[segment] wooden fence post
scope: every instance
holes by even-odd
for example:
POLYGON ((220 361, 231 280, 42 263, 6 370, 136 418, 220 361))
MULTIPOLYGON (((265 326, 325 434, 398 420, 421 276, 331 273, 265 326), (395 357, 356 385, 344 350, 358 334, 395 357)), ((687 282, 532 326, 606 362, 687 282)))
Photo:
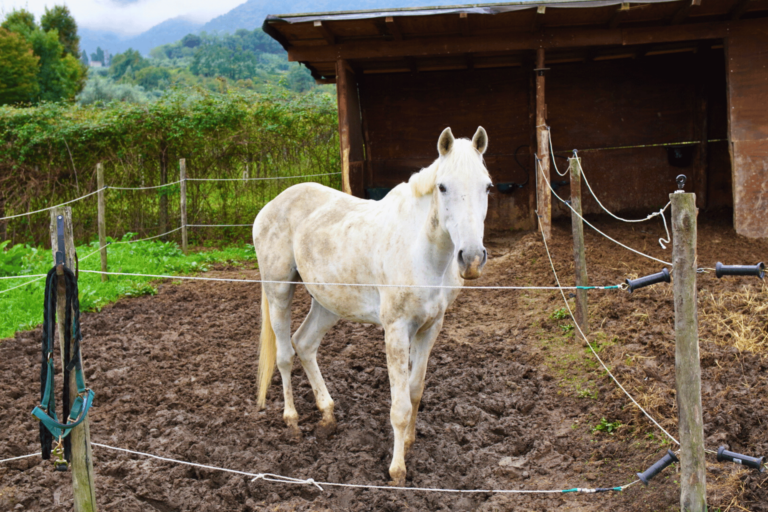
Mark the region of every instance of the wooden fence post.
MULTIPOLYGON (((70 435, 72 452, 71 466, 74 498, 74 511, 79 512, 93 512, 97 510, 89 426, 89 420, 87 416, 85 420, 71 431, 70 435)), ((73 235, 72 213, 70 207, 53 209, 51 213, 51 224, 50 228, 54 265, 58 249, 57 220, 60 216, 64 223, 64 242, 65 264, 70 270, 75 271, 75 249, 73 235)), ((64 363, 64 337, 66 306, 64 280, 60 278, 59 283, 57 301, 57 328, 63 369, 64 363)), ((72 371, 70 375, 69 390, 69 403, 73 404, 77 396, 76 372, 72 371)), ((74 343, 74 338, 69 347, 74 343)))
MULTIPOLYGON (((588 286, 588 277, 587 272, 582 218, 581 189, 581 172, 580 157, 569 158, 570 169, 571 206, 576 213, 572 213, 572 226, 574 261, 574 267, 577 286, 588 286)), ((587 290, 576 290, 576 298, 575 319, 585 337, 589 332, 587 290)))
POLYGON ((702 512, 706 510, 706 474, 701 393, 701 373, 699 353, 696 280, 697 274, 697 216, 694 193, 672 193, 670 197, 672 210, 673 262, 673 281, 675 316, 675 336, 676 340, 675 369, 681 454, 681 488, 680 505, 683 512, 702 512))
POLYGON ((537 197, 537 211, 543 236, 548 243, 551 239, 551 192, 547 182, 551 182, 550 171, 550 162, 549 133, 546 126, 547 112, 545 97, 545 51, 542 47, 537 50, 536 63, 536 115, 537 151, 540 162, 536 169, 537 197))
POLYGON ((179 160, 180 170, 180 205, 181 225, 182 247, 183 252, 187 253, 188 249, 187 226, 187 208, 186 185, 186 160, 183 158, 179 160))
MULTIPOLYGON (((98 234, 100 250, 101 264, 101 268, 102 272, 108 272, 106 238, 105 203, 104 176, 102 163, 98 163, 96 167, 97 175, 97 187, 99 191, 97 195, 98 199, 98 234)), ((101 274, 102 283, 108 281, 108 274, 101 274)))

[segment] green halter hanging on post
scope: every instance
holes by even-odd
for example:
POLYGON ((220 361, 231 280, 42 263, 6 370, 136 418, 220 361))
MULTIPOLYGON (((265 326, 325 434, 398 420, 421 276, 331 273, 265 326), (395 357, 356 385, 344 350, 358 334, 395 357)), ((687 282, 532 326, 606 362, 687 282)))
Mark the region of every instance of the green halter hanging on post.
POLYGON ((40 422, 40 436, 43 459, 50 459, 53 439, 57 440, 58 444, 54 452, 57 456, 56 469, 65 471, 68 467, 65 461, 71 461, 71 448, 68 436, 73 429, 84 421, 94 399, 94 392, 85 386, 80 357, 80 342, 82 338, 80 330, 77 278, 72 271, 59 262, 57 257, 58 265, 51 269, 46 277, 41 368, 41 404, 31 412, 40 422), (54 364, 53 341, 56 322, 56 307, 58 283, 60 278, 64 279, 66 294, 66 307, 64 337, 64 382, 63 405, 66 423, 60 423, 56 415, 54 385, 54 364), (77 389, 77 396, 73 404, 69 405, 69 373, 74 370, 77 389), (63 443, 64 449, 63 459, 60 449, 63 443))

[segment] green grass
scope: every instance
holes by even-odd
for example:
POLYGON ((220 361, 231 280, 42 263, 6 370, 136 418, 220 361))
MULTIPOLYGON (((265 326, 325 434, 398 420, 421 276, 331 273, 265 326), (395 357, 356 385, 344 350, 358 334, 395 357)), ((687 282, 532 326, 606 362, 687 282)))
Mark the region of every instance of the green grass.
MULTIPOLYGON (((173 275, 205 272, 213 263, 224 262, 255 267, 255 255, 253 246, 247 244, 184 254, 175 242, 144 241, 127 244, 116 244, 108 246, 108 261, 109 271, 116 272, 173 275)), ((31 284, 2 293, 23 283, 24 279, 0 279, 0 339, 11 337, 16 331, 32 329, 42 322, 45 278, 29 278, 34 280, 31 284)), ((81 273, 78 280, 81 311, 98 310, 107 304, 124 297, 136 296, 156 293, 150 278, 127 276, 111 276, 108 282, 102 282, 99 274, 81 273)), ((30 274, 46 274, 52 266, 52 255, 50 250, 21 244, 8 248, 8 242, 0 243, 0 277, 30 274)), ((98 241, 77 247, 81 270, 100 270, 100 259, 98 253, 92 255, 98 248, 98 241)), ((121 241, 128 241, 134 235, 129 233, 121 241)))

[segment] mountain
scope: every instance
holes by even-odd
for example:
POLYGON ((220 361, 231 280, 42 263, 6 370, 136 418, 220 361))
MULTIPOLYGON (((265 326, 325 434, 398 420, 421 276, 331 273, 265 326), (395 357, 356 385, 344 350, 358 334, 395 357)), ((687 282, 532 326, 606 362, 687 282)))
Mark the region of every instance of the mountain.
POLYGON ((401 7, 411 7, 445 5, 452 5, 458 2, 451 0, 292 0, 281 2, 262 0, 248 0, 227 13, 215 18, 204 25, 201 30, 208 32, 233 32, 240 28, 251 29, 261 27, 267 15, 338 11, 380 9, 389 9, 401 7))
POLYGON ((450 0, 289 0, 281 2, 262 0, 247 0, 246 2, 204 24, 197 23, 180 16, 165 21, 134 37, 126 37, 112 32, 83 29, 78 31, 81 38, 80 47, 90 54, 96 51, 97 45, 113 54, 122 53, 130 47, 147 56, 152 48, 177 41, 190 33, 198 33, 204 31, 210 33, 232 33, 241 28, 251 30, 261 27, 267 15, 300 13, 394 8, 445 5, 457 3, 450 0))
POLYGON ((177 17, 165 21, 136 36, 130 37, 122 36, 113 32, 93 30, 83 28, 78 30, 80 37, 80 48, 87 51, 89 55, 95 52, 98 47, 109 51, 112 55, 123 52, 131 47, 144 55, 148 55, 151 49, 157 46, 174 42, 179 40, 189 33, 197 33, 203 25, 181 17, 177 17))

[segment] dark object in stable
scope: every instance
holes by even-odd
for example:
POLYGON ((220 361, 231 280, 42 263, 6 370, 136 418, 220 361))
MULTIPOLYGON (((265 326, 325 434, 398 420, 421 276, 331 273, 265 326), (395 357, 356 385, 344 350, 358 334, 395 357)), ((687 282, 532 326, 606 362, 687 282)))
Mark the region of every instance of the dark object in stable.
POLYGON ((633 280, 627 279, 625 281, 628 286, 628 290, 631 294, 636 289, 642 288, 648 286, 658 283, 663 282, 669 283, 671 281, 669 272, 665 267, 661 272, 633 280))
POLYGON ((500 183, 496 183, 495 186, 499 193, 508 194, 513 192, 518 189, 523 188, 524 184, 520 184, 512 182, 504 182, 500 183))
POLYGON ((673 167, 683 168, 688 167, 692 164, 693 156, 697 145, 693 144, 688 144, 686 145, 682 145, 666 146, 665 148, 668 154, 668 163, 673 167))
POLYGON ((667 453, 660 460, 655 463, 643 473, 637 473, 638 478, 647 486, 650 480, 668 466, 674 462, 679 462, 679 460, 671 450, 667 450, 667 453))
POLYGON ((380 200, 384 198, 393 188, 381 187, 374 187, 372 188, 366 188, 365 191, 368 199, 375 200, 380 200))
POLYGON ((564 186, 568 186, 570 185, 569 181, 563 180, 561 181, 552 181, 551 183, 551 187, 553 191, 557 191, 560 188, 564 186))
POLYGON ((764 277, 765 265, 761 262, 755 265, 724 265, 717 261, 716 268, 716 277, 719 278, 726 275, 741 276, 756 276, 763 280, 764 277))
POLYGON ((728 461, 743 465, 752 468, 757 469, 759 473, 763 473, 765 470, 763 466, 764 457, 755 458, 726 450, 724 446, 718 448, 717 457, 718 462, 728 461))

